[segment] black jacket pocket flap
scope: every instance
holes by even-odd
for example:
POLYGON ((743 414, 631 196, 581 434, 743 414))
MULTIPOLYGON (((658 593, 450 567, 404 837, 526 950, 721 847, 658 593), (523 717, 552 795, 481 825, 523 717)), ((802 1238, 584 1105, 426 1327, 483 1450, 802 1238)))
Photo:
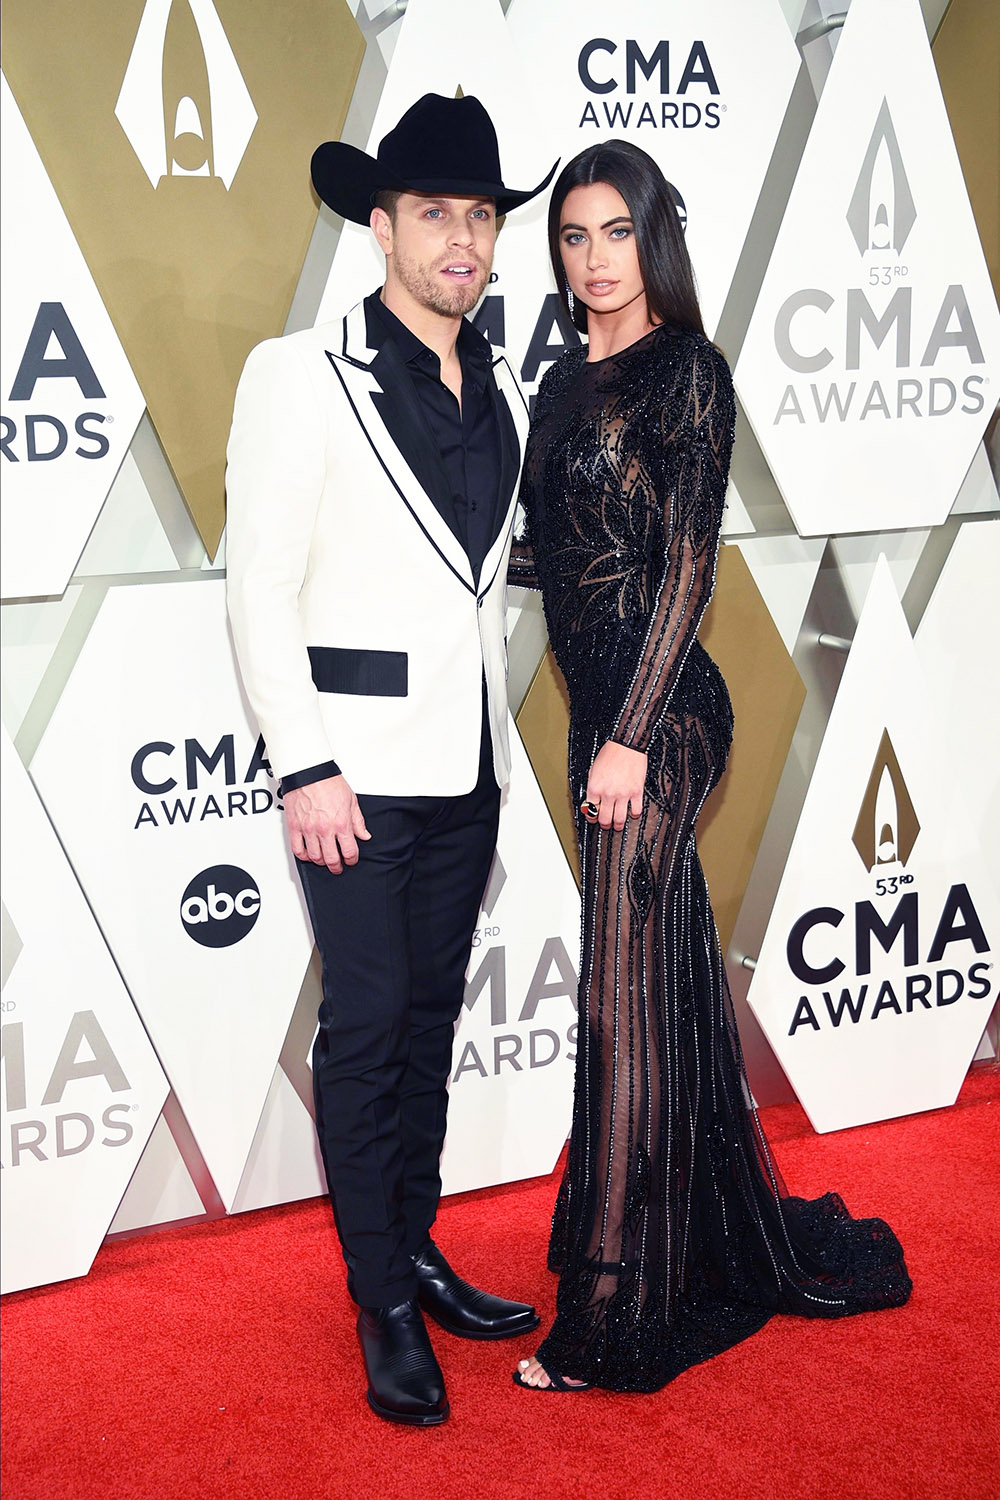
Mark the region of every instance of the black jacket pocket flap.
POLYGON ((312 646, 308 650, 313 681, 320 692, 389 697, 405 697, 408 693, 408 652, 312 646))

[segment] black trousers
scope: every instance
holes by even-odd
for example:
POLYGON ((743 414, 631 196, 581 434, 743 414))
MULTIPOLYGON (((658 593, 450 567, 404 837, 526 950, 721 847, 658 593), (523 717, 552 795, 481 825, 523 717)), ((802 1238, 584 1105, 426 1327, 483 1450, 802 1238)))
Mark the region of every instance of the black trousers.
POLYGON ((313 1061, 317 1129, 352 1297, 363 1306, 389 1305, 416 1295, 411 1256, 423 1246, 435 1219, 440 1193, 439 1159, 444 1139, 454 1029, 463 999, 465 969, 496 842, 500 802, 488 729, 484 724, 478 781, 472 792, 458 797, 358 797, 372 840, 360 844, 359 864, 335 876, 323 866, 297 862, 323 966, 323 995, 313 1061))

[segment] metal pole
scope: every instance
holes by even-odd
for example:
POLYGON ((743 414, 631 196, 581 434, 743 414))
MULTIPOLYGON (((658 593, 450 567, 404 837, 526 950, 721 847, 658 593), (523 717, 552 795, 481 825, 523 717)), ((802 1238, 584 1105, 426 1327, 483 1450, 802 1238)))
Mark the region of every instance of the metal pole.
POLYGON ((846 12, 838 12, 805 28, 796 38, 797 44, 800 48, 821 37, 827 35, 833 31, 842 28, 846 20, 846 12))
POLYGON ((821 632, 817 637, 817 644, 824 647, 846 654, 850 652, 852 644, 851 640, 837 635, 821 632))

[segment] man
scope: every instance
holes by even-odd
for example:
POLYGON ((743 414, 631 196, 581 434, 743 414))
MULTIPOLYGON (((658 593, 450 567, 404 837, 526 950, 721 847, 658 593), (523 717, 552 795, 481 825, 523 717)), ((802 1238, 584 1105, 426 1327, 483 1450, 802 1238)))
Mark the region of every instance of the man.
POLYGON ((312 158, 313 181, 323 201, 346 218, 370 226, 386 259, 385 285, 337 322, 264 343, 250 354, 238 390, 229 448, 227 545, 229 608, 241 671, 281 785, 287 826, 323 963, 323 1000, 313 1062, 318 1132, 368 1376, 368 1402, 382 1418, 414 1425, 437 1425, 449 1414, 443 1380, 421 1312, 461 1337, 500 1338, 528 1332, 539 1323, 533 1307, 481 1293, 457 1277, 429 1236, 438 1205, 451 1050, 471 941, 496 841, 500 790, 508 775, 504 585, 527 409, 510 369, 463 317, 479 300, 490 274, 498 217, 535 195, 503 187, 495 130, 478 100, 427 95, 409 110, 372 157, 340 142, 325 143, 312 158))

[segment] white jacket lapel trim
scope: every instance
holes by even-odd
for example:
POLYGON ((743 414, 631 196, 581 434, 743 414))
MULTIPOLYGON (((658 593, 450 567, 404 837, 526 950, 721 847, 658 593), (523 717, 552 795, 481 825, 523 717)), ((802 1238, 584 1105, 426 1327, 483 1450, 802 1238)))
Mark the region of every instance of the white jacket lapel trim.
POLYGON ((474 592, 475 586, 468 555, 422 486, 392 438, 371 398, 372 393, 382 389, 369 366, 377 351, 368 347, 364 304, 357 304, 343 319, 343 341, 341 351, 327 350, 331 365, 340 380, 354 415, 383 469, 425 535, 463 584, 474 592))

